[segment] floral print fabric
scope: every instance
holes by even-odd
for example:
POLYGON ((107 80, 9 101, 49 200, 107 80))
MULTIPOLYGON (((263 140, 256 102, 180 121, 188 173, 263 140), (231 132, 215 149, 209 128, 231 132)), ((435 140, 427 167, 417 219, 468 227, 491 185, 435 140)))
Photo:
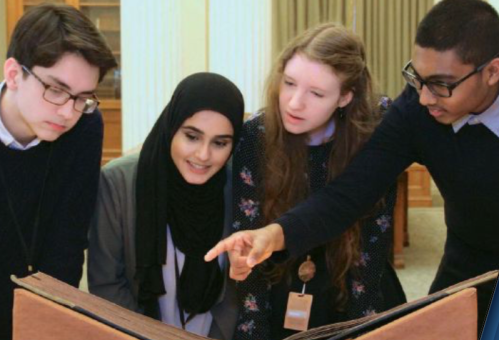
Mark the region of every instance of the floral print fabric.
MULTIPOLYGON (((359 261, 355 263, 356 275, 349 275, 347 283, 350 294, 344 317, 348 319, 353 319, 381 311, 383 304, 383 298, 379 292, 379 286, 382 274, 386 264, 392 238, 391 229, 393 208, 395 200, 395 187, 385 198, 385 203, 382 209, 374 214, 361 228, 362 249, 359 261)), ((261 196, 262 175, 260 169, 263 146, 263 113, 258 113, 244 124, 242 135, 233 160, 233 172, 234 176, 233 191, 233 231, 255 229, 262 227, 261 216, 261 196)), ((238 295, 242 306, 234 338, 239 340, 246 339, 271 339, 272 317, 274 299, 270 295, 273 289, 259 270, 255 269, 246 280, 238 283, 238 295)), ((327 184, 327 165, 333 141, 322 145, 309 147, 309 171, 308 176, 312 193, 327 184)), ((318 282, 326 287, 330 282, 318 282)), ((313 324, 314 313, 312 313, 311 324, 313 324)), ((321 295, 313 298, 320 300, 321 295)), ((345 320, 327 320, 333 322, 345 320)), ((320 254, 325 254, 323 248, 320 254)))

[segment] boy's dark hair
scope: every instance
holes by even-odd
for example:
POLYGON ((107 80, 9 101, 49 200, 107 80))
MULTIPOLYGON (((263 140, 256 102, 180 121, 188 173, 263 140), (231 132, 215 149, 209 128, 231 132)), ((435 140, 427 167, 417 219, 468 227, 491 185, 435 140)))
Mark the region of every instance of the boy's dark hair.
POLYGON ((11 38, 7 54, 7 58, 13 57, 21 64, 29 68, 36 66, 51 67, 66 53, 75 53, 80 55, 90 64, 99 68, 99 83, 103 78, 108 70, 117 66, 116 60, 103 36, 88 18, 82 13, 73 7, 66 5, 44 4, 29 9, 17 23, 11 38))
POLYGON ((492 6, 484 1, 478 0, 443 0, 434 6, 423 19, 418 26, 415 44, 424 48, 431 48, 441 52, 453 49, 464 64, 471 64, 478 66, 494 57, 499 51, 499 18, 498 14, 492 6))

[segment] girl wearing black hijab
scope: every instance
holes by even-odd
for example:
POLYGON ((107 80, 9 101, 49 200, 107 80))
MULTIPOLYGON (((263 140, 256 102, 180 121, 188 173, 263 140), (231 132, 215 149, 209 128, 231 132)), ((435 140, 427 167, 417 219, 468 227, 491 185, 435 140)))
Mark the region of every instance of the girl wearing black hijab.
POLYGON ((237 310, 226 274, 227 260, 208 262, 203 261, 204 254, 229 232, 231 219, 230 212, 231 196, 226 184, 231 182, 226 164, 238 140, 243 120, 244 104, 242 95, 234 84, 220 75, 209 73, 198 73, 185 78, 177 87, 171 99, 146 139, 139 155, 127 156, 112 162, 102 169, 96 217, 91 228, 88 267, 89 289, 93 293, 125 307, 204 336, 222 339, 231 339, 237 310))

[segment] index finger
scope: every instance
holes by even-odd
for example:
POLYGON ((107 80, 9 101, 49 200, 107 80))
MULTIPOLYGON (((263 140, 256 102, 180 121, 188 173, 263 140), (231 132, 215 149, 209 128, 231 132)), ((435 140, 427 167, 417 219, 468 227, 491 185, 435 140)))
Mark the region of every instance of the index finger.
POLYGON ((231 237, 228 238, 220 241, 211 249, 207 252, 204 258, 205 261, 207 262, 211 261, 223 253, 234 249, 234 243, 231 239, 231 237))

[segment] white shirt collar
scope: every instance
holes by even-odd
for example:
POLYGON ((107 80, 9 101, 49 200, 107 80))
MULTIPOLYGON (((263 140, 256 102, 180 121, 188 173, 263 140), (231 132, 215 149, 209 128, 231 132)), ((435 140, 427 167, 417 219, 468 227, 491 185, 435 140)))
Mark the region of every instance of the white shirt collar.
MULTIPOLYGON (((16 140, 13 136, 7 129, 4 124, 0 114, 0 141, 9 148, 24 151, 38 145, 41 141, 40 139, 36 138, 29 143, 25 146, 16 140)), ((0 84, 0 93, 2 92, 5 85, 5 81, 0 84)))
POLYGON ((483 124, 499 138, 499 95, 492 105, 486 110, 482 113, 478 115, 474 115, 468 114, 452 124, 454 132, 457 133, 463 126, 467 124, 474 125, 479 124, 483 124))

